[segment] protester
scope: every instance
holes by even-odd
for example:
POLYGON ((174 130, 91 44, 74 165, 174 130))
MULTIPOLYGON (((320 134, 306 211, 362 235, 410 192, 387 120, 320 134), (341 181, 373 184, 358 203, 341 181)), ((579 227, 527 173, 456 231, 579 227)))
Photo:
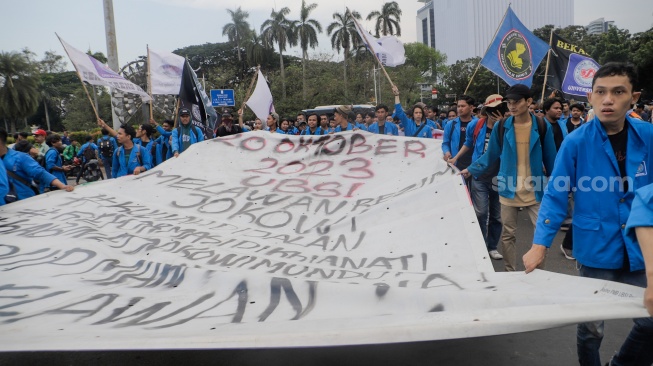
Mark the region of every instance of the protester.
MULTIPOLYGON (((465 154, 458 156, 458 153, 465 143, 467 129, 469 124, 478 120, 472 113, 475 103, 474 98, 467 95, 459 95, 457 105, 457 118, 448 122, 445 126, 442 147, 444 161, 447 161, 453 157, 456 157, 453 162, 459 170, 467 168, 472 163, 472 150, 467 150, 465 154)), ((468 180, 468 184, 472 182, 468 180)))
POLYGON ((324 131, 328 133, 330 128, 329 119, 329 117, 325 114, 321 114, 320 117, 320 128, 324 131))
POLYGON ((99 156, 99 149, 97 145, 93 141, 92 136, 88 135, 85 139, 85 144, 82 145, 77 155, 77 157, 81 159, 81 168, 78 173, 76 177, 76 184, 78 184, 84 172, 87 167, 87 164, 93 160, 97 160, 99 156))
POLYGON ((123 125, 118 129, 117 140, 121 146, 114 153, 112 165, 112 175, 115 179, 127 175, 137 175, 152 168, 152 159, 150 151, 141 145, 133 143, 133 139, 136 135, 135 129, 128 125, 123 125))
POLYGON ((64 148, 63 155, 64 165, 70 165, 72 164, 74 159, 77 155, 78 154, 80 145, 75 138, 71 138, 71 144, 67 146, 64 148))
POLYGON ((254 121, 254 124, 253 131, 259 131, 263 130, 263 126, 262 122, 260 118, 256 118, 254 121))
POLYGON ((561 119, 562 111, 562 99, 555 97, 546 100, 543 104, 544 118, 550 125, 552 129, 556 150, 559 150, 563 140, 567 135, 566 119, 561 119))
POLYGON ((189 108, 180 108, 179 111, 180 121, 180 125, 172 131, 172 142, 171 142, 174 158, 178 157, 181 153, 185 151, 193 144, 204 141, 204 136, 202 132, 198 127, 193 125, 191 121, 190 112, 189 108))
POLYGON ((64 129, 63 134, 61 137, 61 140, 64 147, 70 145, 71 143, 71 141, 68 135, 68 131, 65 131, 64 129))
POLYGON ((38 158, 37 160, 43 159, 45 155, 45 154, 49 148, 45 142, 45 140, 47 135, 46 131, 40 129, 35 130, 33 133, 35 143, 32 145, 38 150, 39 150, 38 158))
POLYGON ((291 124, 289 119, 287 118, 282 118, 279 127, 276 132, 281 134, 292 135, 296 135, 298 134, 297 129, 293 126, 291 124))
POLYGON ((278 126, 279 116, 277 113, 273 112, 268 115, 267 119, 266 124, 267 125, 265 130, 270 132, 272 133, 276 133, 278 129, 279 125, 278 126))
POLYGON ((0 164, 0 206, 6 205, 5 198, 9 193, 10 188, 7 173, 4 164, 0 164))
MULTIPOLYGON (((50 147, 45 156, 45 167, 48 172, 54 176, 65 185, 67 185, 66 173, 70 171, 72 167, 69 165, 64 165, 59 151, 63 149, 63 145, 62 138, 56 134, 52 134, 46 138, 46 144, 50 147)), ((55 186, 47 186, 42 183, 42 190, 51 190, 49 191, 60 189, 55 186)))
MULTIPOLYGON (((642 252, 635 238, 626 234, 626 225, 634 195, 634 191, 653 182, 653 175, 648 172, 653 162, 653 125, 639 121, 626 115, 631 105, 639 98, 637 73, 633 65, 624 63, 606 63, 595 73, 588 99, 594 108, 595 118, 580 127, 578 131, 570 134, 560 150, 544 197, 531 248, 523 257, 526 273, 533 271, 543 260, 567 212, 567 199, 569 191, 574 191, 575 206, 573 214, 574 238, 573 254, 579 265, 580 276, 625 283, 642 287, 646 285, 642 252), (597 185, 597 181, 607 181, 605 185, 597 185)), ((614 365, 651 365, 653 361, 653 322, 651 318, 635 319, 635 324, 624 344, 610 362, 614 365)), ((603 334, 603 321, 578 324, 577 346, 580 365, 601 365, 599 350, 603 334)))
POLYGON ((457 118, 457 110, 455 109, 450 109, 447 113, 447 121, 444 121, 445 126, 447 122, 453 120, 457 118))
POLYGON ((334 118, 337 124, 334 129, 333 133, 349 131, 356 129, 355 125, 354 125, 348 121, 349 114, 352 110, 352 106, 346 105, 341 105, 335 108, 334 118))
POLYGON ((395 97, 395 110, 394 115, 400 120, 400 124, 403 129, 406 136, 425 138, 432 138, 432 130, 436 127, 434 123, 426 121, 426 115, 423 107, 419 105, 415 105, 409 112, 410 117, 406 115, 401 104, 399 89, 393 85, 392 90, 395 97))
POLYGON ((102 137, 98 138, 96 144, 99 150, 99 156, 102 162, 105 169, 107 179, 111 179, 112 163, 114 153, 118 147, 117 143, 114 137, 109 136, 109 132, 106 128, 102 128, 101 131, 102 137))
POLYGON ((323 131, 319 125, 318 127, 318 120, 319 116, 314 113, 312 113, 308 115, 308 127, 304 129, 301 133, 301 135, 322 135, 326 134, 326 131, 323 131))
POLYGON ((388 106, 380 104, 375 107, 376 112, 375 117, 376 115, 377 122, 372 123, 368 128, 367 131, 371 133, 386 135, 391 135, 398 136, 398 129, 396 125, 391 122, 387 122, 386 119, 388 116, 388 106))
POLYGON ((11 149, 7 148, 6 141, 8 136, 6 131, 0 129, 0 157, 6 170, 9 190, 13 187, 16 200, 21 200, 29 198, 38 194, 38 188, 32 184, 33 179, 46 185, 70 192, 74 190, 72 186, 65 184, 49 173, 32 158, 27 154, 11 149))
POLYGON ((566 128, 567 126, 567 132, 570 133, 575 130, 579 128, 584 122, 582 118, 583 114, 585 110, 584 104, 576 103, 570 107, 570 118, 567 119, 566 128))
POLYGON ((561 104, 562 109, 562 113, 560 117, 558 118, 562 121, 560 122, 566 122, 566 120, 570 117, 569 108, 570 110, 570 105, 568 101, 563 99, 562 100, 562 106, 561 104))
MULTIPOLYGON (((473 177, 471 181, 471 195, 474 208, 489 255, 492 259, 499 260, 505 258, 497 250, 502 228, 500 200, 496 180, 499 169, 499 164, 497 160, 484 174, 473 177)), ((484 118, 471 122, 467 127, 464 145, 454 158, 450 159, 448 162, 455 165, 458 158, 467 154, 468 150, 473 150, 472 161, 476 161, 487 151, 495 124, 503 118, 503 112, 506 108, 502 95, 494 94, 487 97, 481 112, 484 118)))
POLYGON ((644 296, 644 304, 649 314, 653 317, 653 184, 650 184, 637 190, 632 205, 631 212, 628 219, 626 227, 626 233, 631 236, 634 229, 643 256, 646 272, 646 282, 647 284, 644 296))
POLYGON ((501 242, 506 271, 515 271, 517 267, 515 249, 517 221, 520 208, 527 212, 533 225, 536 224, 540 204, 546 182, 545 178, 553 169, 556 152, 551 129, 544 120, 537 118, 528 112, 528 108, 532 101, 530 89, 522 84, 517 84, 507 89, 505 99, 512 115, 498 124, 497 128, 493 128, 487 151, 467 168, 461 171, 462 176, 479 176, 488 172, 500 157, 500 169, 497 177, 501 208, 501 217, 503 226, 501 242))
POLYGON ((244 126, 243 119, 242 110, 238 110, 239 120, 239 124, 234 126, 232 116, 230 113, 222 113, 222 123, 216 131, 216 136, 221 137, 243 133, 245 128, 244 126))

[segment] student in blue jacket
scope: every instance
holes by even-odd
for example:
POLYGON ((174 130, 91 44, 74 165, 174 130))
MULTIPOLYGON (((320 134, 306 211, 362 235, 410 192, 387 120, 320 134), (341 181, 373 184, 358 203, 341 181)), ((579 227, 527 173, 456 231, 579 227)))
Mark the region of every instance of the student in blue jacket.
POLYGON ((308 122, 307 126, 301 133, 301 135, 322 135, 326 134, 326 131, 323 131, 319 125, 318 127, 318 122, 319 118, 317 114, 313 113, 308 115, 308 122))
POLYGON ((653 316, 653 183, 641 188, 636 191, 626 229, 628 234, 632 236, 634 230, 642 252, 645 263, 647 282, 644 298, 644 304, 648 311, 649 315, 653 316))
POLYGON ((153 156, 153 165, 155 166, 165 161, 173 156, 172 151, 171 141, 172 131, 174 124, 173 120, 166 119, 160 126, 154 119, 150 119, 150 124, 155 127, 159 135, 156 140, 156 156, 153 156))
MULTIPOLYGON (((653 175, 650 170, 653 163, 653 125, 639 121, 626 115, 630 105, 638 100, 637 75, 634 65, 623 63, 607 63, 596 72, 588 98, 594 109, 595 117, 567 137, 560 150, 543 199, 531 249, 523 257, 526 273, 530 272, 544 260, 545 254, 567 213, 567 200, 569 191, 574 191, 575 205, 573 215, 573 255, 577 259, 581 276, 625 283, 642 287, 647 286, 642 253, 635 238, 627 234, 626 225, 630 214, 635 190, 653 183, 653 175)), ((619 351, 612 359, 611 365, 651 365, 653 361, 653 320, 649 318, 635 319, 633 329, 619 351)), ((578 324, 577 341, 580 365, 600 365, 599 350, 603 334, 603 322, 578 324)))
MULTIPOLYGON (((29 198, 38 194, 31 186, 32 179, 42 182, 48 186, 53 186, 59 189, 70 192, 74 190, 73 186, 67 185, 60 181, 41 166, 28 154, 7 148, 6 142, 7 138, 7 132, 0 129, 0 157, 7 173, 7 178, 8 186, 13 186, 18 200, 29 198)), ((0 192, 2 192, 2 185, 0 183, 0 192)), ((5 193, 2 198, 7 194, 5 193)))
POLYGON ((455 164, 458 169, 465 169, 472 163, 472 150, 458 157, 459 150, 464 146, 468 127, 473 124, 478 120, 473 113, 475 102, 474 98, 466 95, 459 95, 457 102, 457 117, 447 123, 444 127, 444 133, 442 145, 443 157, 446 162, 452 157, 456 157, 455 164))
POLYGON ((188 149, 191 145, 204 140, 204 136, 202 132, 198 127, 193 125, 189 108, 179 108, 180 124, 177 128, 172 131, 172 148, 174 157, 178 157, 180 153, 188 149))
POLYGON ((553 169, 556 154, 556 150, 550 125, 530 114, 528 109, 532 100, 530 88, 522 84, 516 84, 508 89, 505 97, 511 116, 495 125, 492 131, 487 151, 466 169, 460 173, 467 178, 471 175, 480 176, 488 172, 500 158, 499 171, 497 175, 497 186, 501 208, 502 229, 501 242, 506 271, 517 271, 517 259, 515 250, 517 221, 520 208, 527 212, 533 225, 536 223, 547 177, 553 169))
POLYGON ((334 129, 334 133, 347 131, 351 131, 357 129, 355 125, 354 125, 348 121, 349 115, 352 110, 351 106, 345 105, 341 105, 336 108, 334 115, 334 118, 337 124, 334 129))
POLYGON ((112 174, 114 178, 119 178, 126 175, 137 175, 151 169, 152 165, 151 160, 152 159, 150 151, 141 145, 133 143, 133 139, 136 135, 136 131, 132 126, 126 125, 122 125, 118 131, 117 137, 118 143, 122 145, 114 152, 112 168, 112 174))
POLYGON ((424 109, 420 106, 416 105, 409 113, 412 117, 411 119, 406 115, 400 102, 400 94, 397 87, 393 86, 392 90, 395 97, 395 109, 393 117, 399 117, 400 125, 404 130, 405 136, 409 137, 432 138, 432 130, 436 128, 435 123, 427 121, 424 109))
POLYGON ((381 104, 376 106, 375 111, 376 109, 375 116, 377 121, 369 125, 367 131, 371 133, 386 135, 391 135, 398 136, 398 127, 394 123, 385 121, 388 115, 388 106, 381 104))
MULTIPOLYGON (((72 167, 69 165, 64 166, 61 156, 59 152, 63 147, 62 138, 56 134, 52 134, 46 138, 46 144, 50 147, 45 155, 45 160, 46 170, 54 176, 60 181, 65 184, 67 183, 66 173, 70 171, 72 167)), ((58 188, 50 186, 50 190, 55 190, 58 188)), ((49 188, 45 184, 42 188, 49 188)))

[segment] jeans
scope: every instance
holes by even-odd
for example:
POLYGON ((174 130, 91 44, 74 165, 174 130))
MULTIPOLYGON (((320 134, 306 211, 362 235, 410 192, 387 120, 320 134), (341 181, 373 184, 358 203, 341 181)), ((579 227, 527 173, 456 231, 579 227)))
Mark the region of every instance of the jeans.
MULTIPOLYGON (((610 364, 614 366, 631 365, 645 365, 650 366, 653 362, 653 318, 639 318, 634 320, 634 325, 619 351, 614 355, 610 364)), ((599 350, 604 334, 604 321, 577 324, 577 349, 580 365, 601 366, 599 350)), ((615 270, 594 268, 581 265, 580 276, 618 282, 646 288, 646 276, 644 270, 632 272, 620 269, 615 270)))
POLYGON ((473 179, 471 183, 472 187, 471 191, 472 199, 475 211, 486 246, 488 251, 496 250, 498 245, 502 230, 501 209, 497 187, 490 182, 473 179))
POLYGON ((102 162, 105 169, 106 175, 106 179, 111 179, 112 177, 112 159, 110 158, 101 157, 102 162))

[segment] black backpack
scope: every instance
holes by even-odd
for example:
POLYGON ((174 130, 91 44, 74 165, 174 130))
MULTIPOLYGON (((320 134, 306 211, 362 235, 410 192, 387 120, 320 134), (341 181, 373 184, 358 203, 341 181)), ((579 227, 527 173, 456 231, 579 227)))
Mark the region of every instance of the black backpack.
POLYGON ((107 158, 107 159, 112 158, 114 151, 113 145, 110 138, 105 139, 101 137, 99 144, 99 149, 102 156, 102 157, 107 158))
POLYGON ((85 163, 87 163, 91 160, 96 159, 96 154, 94 150, 91 146, 89 143, 82 153, 83 156, 85 160, 85 163))

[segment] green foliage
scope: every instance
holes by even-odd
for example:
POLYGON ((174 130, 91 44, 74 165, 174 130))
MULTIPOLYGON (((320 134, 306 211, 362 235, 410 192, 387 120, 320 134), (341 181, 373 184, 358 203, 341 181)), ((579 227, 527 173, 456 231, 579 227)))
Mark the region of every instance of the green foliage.
MULTIPOLYGON (((453 94, 460 95, 464 93, 481 59, 480 57, 475 57, 457 62, 449 67, 444 76, 444 82, 440 89, 440 94, 453 94)), ((488 96, 500 92, 504 92, 508 86, 506 83, 484 67, 480 67, 475 75, 472 83, 466 93, 481 102, 488 96)), ((446 102, 453 102, 454 98, 448 98, 446 102)))
POLYGON ((378 37, 381 35, 385 36, 390 35, 394 35, 401 36, 400 20, 402 13, 401 9, 396 1, 384 3, 381 11, 373 11, 369 13, 366 19, 369 20, 376 19, 375 24, 375 36, 378 37))
POLYGON ((38 107, 39 101, 38 76, 38 70, 35 64, 24 54, 13 52, 0 52, 0 116, 11 120, 11 132, 16 132, 15 121, 18 119, 23 119, 35 112, 38 107))

